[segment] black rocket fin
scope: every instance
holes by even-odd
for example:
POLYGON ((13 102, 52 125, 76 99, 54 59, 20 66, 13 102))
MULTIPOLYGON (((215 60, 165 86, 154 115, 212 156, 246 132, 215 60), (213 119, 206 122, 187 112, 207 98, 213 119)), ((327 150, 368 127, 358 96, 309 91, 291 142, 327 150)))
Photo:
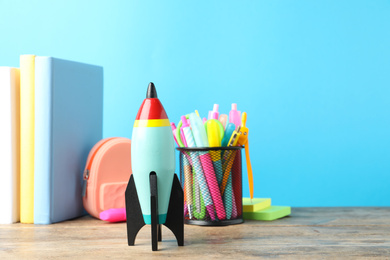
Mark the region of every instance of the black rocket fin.
POLYGON ((162 241, 162 231, 160 230, 162 230, 161 226, 163 225, 159 224, 158 227, 158 241, 162 242, 160 241, 162 241))
POLYGON ((134 179, 132 174, 125 192, 126 215, 128 245, 134 245, 135 239, 140 229, 145 225, 140 205, 136 189, 134 179))
POLYGON ((167 215, 166 221, 164 225, 172 231, 175 236, 179 246, 184 246, 184 194, 180 183, 178 178, 175 173, 174 176, 170 198, 167 215))
POLYGON ((150 189, 151 209, 151 227, 152 247, 152 251, 157 251, 158 249, 158 229, 159 225, 158 220, 158 200, 157 181, 157 177, 156 173, 152 171, 149 176, 150 180, 150 189))

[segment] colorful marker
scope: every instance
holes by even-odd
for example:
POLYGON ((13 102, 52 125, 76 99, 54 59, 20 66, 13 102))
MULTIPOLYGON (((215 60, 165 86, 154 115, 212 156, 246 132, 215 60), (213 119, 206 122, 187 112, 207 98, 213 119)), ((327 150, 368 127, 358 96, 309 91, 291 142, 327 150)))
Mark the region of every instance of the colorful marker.
MULTIPOLYGON (((197 152, 190 152, 193 168, 195 172, 196 179, 201 191, 205 206, 212 220, 215 220, 215 217, 213 203, 210 194, 202 167, 197 152)), ((182 119, 182 127, 187 143, 190 148, 196 147, 196 143, 194 139, 193 134, 190 128, 186 117, 182 116, 181 121, 182 119)), ((192 114, 196 116, 193 112, 190 116, 190 119, 192 114)))
POLYGON ((192 199, 193 201, 192 194, 192 168, 190 164, 189 160, 186 155, 183 155, 183 166, 184 170, 185 186, 186 191, 185 195, 187 203, 189 217, 192 219, 192 199))
MULTIPOLYGON (((207 181, 207 183, 213 202, 219 220, 222 220, 226 218, 226 214, 218 184, 210 155, 207 151, 200 151, 199 154, 199 158, 202 164, 203 171, 207 181)), ((209 145, 206 132, 202 122, 199 116, 198 117, 194 112, 189 115, 193 134, 197 147, 209 147, 209 145)))

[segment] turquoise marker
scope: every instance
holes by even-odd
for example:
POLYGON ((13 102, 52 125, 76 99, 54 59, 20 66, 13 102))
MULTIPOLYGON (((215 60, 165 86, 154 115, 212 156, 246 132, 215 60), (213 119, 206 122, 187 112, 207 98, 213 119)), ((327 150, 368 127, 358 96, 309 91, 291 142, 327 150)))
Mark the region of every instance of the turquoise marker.
MULTIPOLYGON (((205 206, 212 220, 215 220, 215 217, 213 204, 204 174, 199 157, 197 152, 189 152, 191 159, 197 182, 199 185, 201 191, 205 206)), ((183 125, 182 127, 188 146, 188 147, 192 148, 196 147, 196 143, 194 139, 193 135, 186 118, 183 115, 182 120, 183 125)), ((191 118, 192 113, 189 117, 191 118)), ((203 128, 203 123, 202 126, 203 128)), ((193 128, 194 130, 194 125, 193 128)))

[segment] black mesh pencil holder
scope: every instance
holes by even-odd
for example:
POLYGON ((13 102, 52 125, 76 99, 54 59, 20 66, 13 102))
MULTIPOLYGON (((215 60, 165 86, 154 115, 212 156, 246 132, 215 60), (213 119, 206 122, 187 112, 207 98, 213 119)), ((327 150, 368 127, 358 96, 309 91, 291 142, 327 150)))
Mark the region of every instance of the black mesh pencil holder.
POLYGON ((185 223, 188 224, 216 226, 238 224, 243 222, 242 213, 242 164, 241 151, 242 147, 219 147, 197 148, 186 148, 182 147, 176 149, 180 151, 180 178, 185 197, 184 213, 185 223))

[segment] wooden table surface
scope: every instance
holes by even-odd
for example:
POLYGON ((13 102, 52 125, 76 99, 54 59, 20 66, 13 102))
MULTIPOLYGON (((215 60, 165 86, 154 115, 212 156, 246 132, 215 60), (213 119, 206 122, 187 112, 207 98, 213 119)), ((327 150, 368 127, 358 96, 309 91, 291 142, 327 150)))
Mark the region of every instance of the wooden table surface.
POLYGON ((223 227, 209 227, 185 225, 185 246, 179 248, 173 235, 167 228, 163 227, 163 241, 159 243, 159 251, 151 252, 150 226, 143 227, 137 237, 135 246, 127 246, 126 223, 111 224, 87 217, 51 225, 14 224, 10 225, 0 225, 0 259, 51 259, 55 258, 82 259, 132 259, 168 257, 182 259, 208 259, 212 258, 227 259, 257 259, 261 257, 305 259, 315 259, 322 258, 335 259, 375 257, 382 259, 390 259, 390 207, 363 207, 358 208, 293 208, 291 216, 271 222, 257 221, 247 221, 243 224, 223 227))

